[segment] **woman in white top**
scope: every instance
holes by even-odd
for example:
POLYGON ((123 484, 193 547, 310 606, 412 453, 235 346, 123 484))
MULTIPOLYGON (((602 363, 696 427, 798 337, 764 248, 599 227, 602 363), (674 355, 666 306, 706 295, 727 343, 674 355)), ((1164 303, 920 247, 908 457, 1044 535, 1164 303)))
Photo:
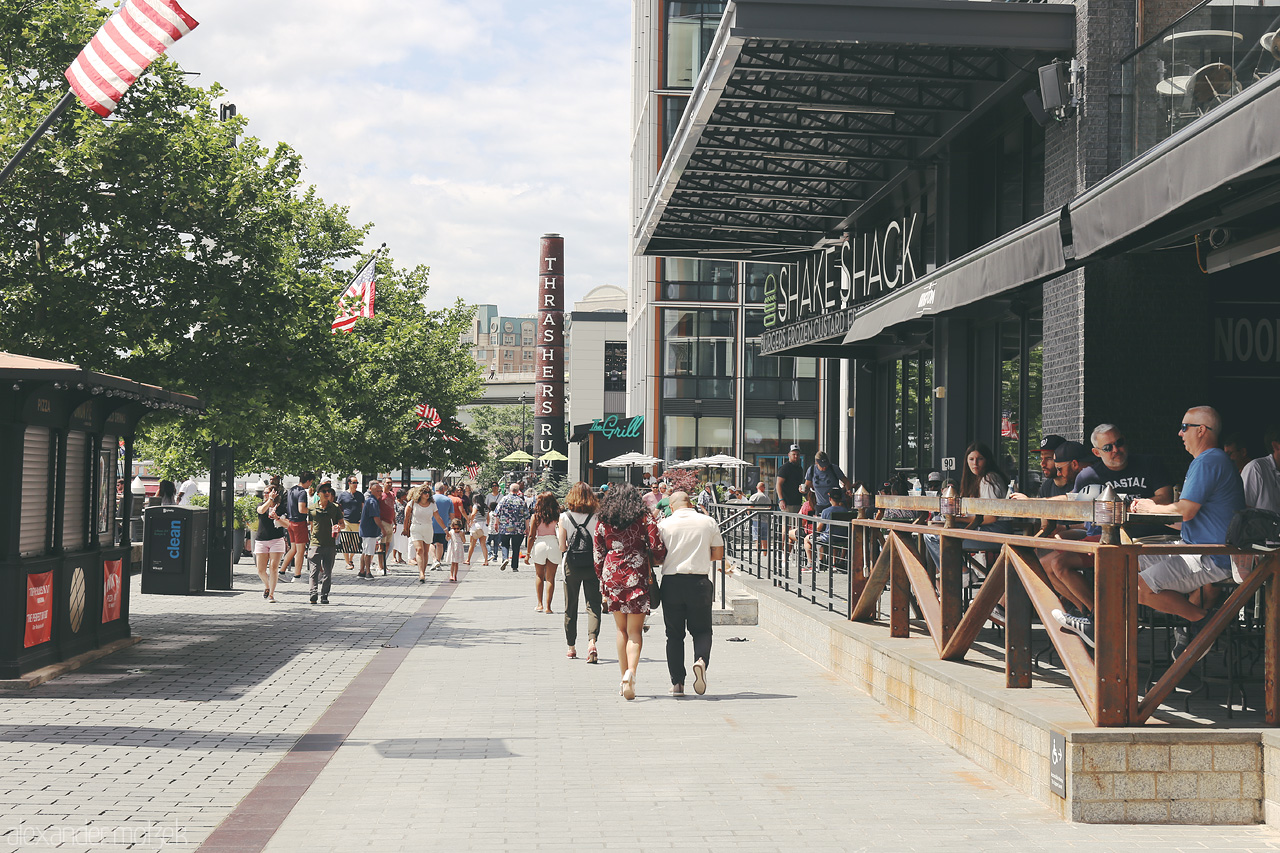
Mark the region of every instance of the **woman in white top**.
MULTIPOLYGON (((1005 499, 1008 491, 1008 479, 1002 472, 989 447, 982 442, 973 442, 966 448, 959 492, 961 498, 1005 499)), ((1009 522, 996 516, 956 516, 955 521, 956 526, 998 533, 1012 533, 1012 528, 1009 522)), ((937 535, 925 535, 925 544, 936 565, 940 565, 940 544, 937 535)), ((992 546, 987 543, 976 540, 964 540, 961 547, 966 550, 980 551, 992 546)))
POLYGON ((565 511, 560 516, 558 534, 560 548, 564 553, 565 597, 566 601, 565 632, 568 647, 567 658, 576 658, 577 616, 580 589, 585 592, 587 603, 587 631, 588 639, 587 662, 593 664, 598 662, 597 640, 600 629, 601 603, 601 588, 594 564, 594 541, 598 518, 598 502, 591 487, 586 482, 579 482, 570 489, 565 501, 565 511))
POLYGON ((489 551, 487 545, 487 539, 489 531, 485 509, 483 505, 483 496, 475 496, 471 504, 471 513, 468 518, 468 524, 470 535, 470 545, 466 560, 467 565, 471 563, 477 546, 481 549, 484 560, 483 566, 489 566, 489 551))

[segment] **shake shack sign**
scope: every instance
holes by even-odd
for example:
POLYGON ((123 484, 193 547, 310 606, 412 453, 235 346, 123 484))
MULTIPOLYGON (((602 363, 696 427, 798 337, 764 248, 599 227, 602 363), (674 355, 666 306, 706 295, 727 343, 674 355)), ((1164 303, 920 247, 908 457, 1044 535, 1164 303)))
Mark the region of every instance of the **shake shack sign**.
POLYGON ((913 282, 918 276, 919 239, 916 233, 918 214, 911 214, 876 231, 854 235, 842 243, 812 252, 795 264, 784 266, 779 274, 766 278, 765 291, 764 332, 760 346, 765 354, 845 335, 858 308, 913 282))

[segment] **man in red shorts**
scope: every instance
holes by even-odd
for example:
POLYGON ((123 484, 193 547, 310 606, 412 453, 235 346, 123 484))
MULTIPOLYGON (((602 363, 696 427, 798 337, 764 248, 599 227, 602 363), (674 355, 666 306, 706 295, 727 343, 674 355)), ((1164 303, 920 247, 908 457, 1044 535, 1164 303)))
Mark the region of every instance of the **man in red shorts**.
POLYGON ((309 542, 308 488, 314 479, 314 472, 306 471, 300 475, 298 484, 289 489, 287 494, 286 517, 288 526, 289 548, 283 563, 286 574, 290 563, 294 566, 293 574, 289 578, 290 582, 301 577, 309 542))

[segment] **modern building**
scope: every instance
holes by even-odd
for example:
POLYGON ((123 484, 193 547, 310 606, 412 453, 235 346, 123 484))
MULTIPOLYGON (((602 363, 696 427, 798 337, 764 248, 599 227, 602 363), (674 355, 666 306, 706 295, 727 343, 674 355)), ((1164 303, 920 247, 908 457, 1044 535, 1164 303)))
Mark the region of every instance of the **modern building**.
POLYGON ((582 300, 575 302, 566 324, 566 421, 570 434, 568 470, 570 477, 595 484, 622 478, 622 470, 596 469, 593 464, 641 447, 638 439, 628 434, 633 430, 626 416, 627 358, 627 295, 623 289, 609 284, 593 288, 582 300))
POLYGON ((636 0, 631 411, 656 415, 650 446, 661 451, 695 444, 749 451, 753 408, 769 402, 785 414, 807 412, 797 401, 759 399, 747 383, 747 355, 777 358, 784 382, 815 381, 816 438, 864 482, 956 466, 970 441, 985 442, 1021 484, 1034 481, 1037 440, 1046 431, 1081 440, 1100 421, 1121 424, 1132 445, 1184 470, 1188 459, 1175 433, 1188 406, 1212 404, 1248 439, 1278 417, 1275 389, 1280 375, 1280 301, 1273 295, 1280 248, 1280 137, 1272 128, 1280 100, 1278 0, 1007 2, 968 0, 734 0, 723 4, 636 0), (738 302, 718 315, 709 300, 669 306, 663 287, 690 282, 701 297, 734 286, 738 302), (720 381, 741 384, 740 400, 707 410, 720 381), (653 398, 643 394, 638 365, 658 381, 653 398))
MULTIPOLYGON (((752 463, 747 481, 763 475, 768 481, 791 443, 799 443, 807 459, 821 446, 835 446, 839 437, 822 432, 823 403, 818 392, 825 367, 811 355, 773 357, 762 353, 767 280, 781 271, 780 259, 757 260, 732 242, 732 231, 697 246, 647 240, 640 227, 649 219, 661 168, 675 145, 681 119, 726 10, 726 2, 676 2, 672 0, 638 0, 634 3, 632 198, 635 230, 629 287, 629 349, 628 414, 644 417, 644 451, 672 462, 719 453, 734 453, 752 463)), ((712 210, 753 202, 725 188, 704 195, 712 210)), ((705 220, 679 198, 667 214, 685 223, 705 220)), ((690 182, 716 182, 724 169, 692 169, 684 173, 690 182)))

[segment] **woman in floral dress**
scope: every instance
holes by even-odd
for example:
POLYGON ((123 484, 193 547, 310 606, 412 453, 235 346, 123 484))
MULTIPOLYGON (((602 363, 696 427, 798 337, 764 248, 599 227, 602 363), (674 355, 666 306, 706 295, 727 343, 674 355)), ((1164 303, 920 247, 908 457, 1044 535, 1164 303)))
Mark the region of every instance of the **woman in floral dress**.
POLYGON ((595 570, 602 584, 605 609, 613 614, 617 631, 616 640, 622 679, 620 692, 627 700, 634 699, 636 676, 642 645, 644 618, 650 612, 649 583, 651 565, 661 563, 667 554, 657 527, 646 508, 638 491, 630 485, 612 486, 602 498, 594 542, 595 570))

